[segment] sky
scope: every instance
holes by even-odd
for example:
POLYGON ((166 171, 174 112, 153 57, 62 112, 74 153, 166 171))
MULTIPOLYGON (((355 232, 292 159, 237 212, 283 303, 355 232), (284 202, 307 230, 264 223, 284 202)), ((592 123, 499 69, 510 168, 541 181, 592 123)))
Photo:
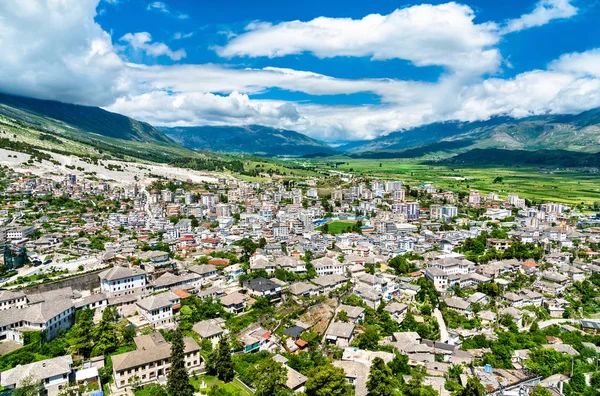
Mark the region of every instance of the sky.
POLYGON ((0 2, 0 92, 100 107, 160 126, 226 125, 258 124, 295 130, 330 143, 364 140, 429 123, 451 120, 484 120, 501 114, 516 117, 543 114, 578 113, 600 105, 600 0, 467 0, 463 1, 337 0, 276 1, 272 0, 185 1, 181 0, 4 0, 0 2))

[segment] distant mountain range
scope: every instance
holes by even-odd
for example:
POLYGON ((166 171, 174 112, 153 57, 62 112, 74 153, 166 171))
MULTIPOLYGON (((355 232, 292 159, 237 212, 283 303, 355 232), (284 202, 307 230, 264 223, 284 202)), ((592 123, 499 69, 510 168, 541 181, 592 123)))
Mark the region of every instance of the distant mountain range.
POLYGON ((451 121, 431 124, 403 131, 395 132, 375 139, 362 145, 351 148, 347 151, 358 156, 373 157, 413 157, 414 151, 418 148, 421 155, 432 155, 447 156, 458 153, 462 153, 475 149, 532 150, 563 150, 594 153, 600 151, 600 109, 594 109, 575 115, 556 115, 536 116, 519 119, 507 117, 495 117, 486 121, 467 122, 451 121))
MULTIPOLYGON (((54 120, 84 134, 95 134, 106 137, 141 142, 153 142, 172 145, 175 143, 148 123, 138 121, 120 114, 109 112, 98 107, 76 105, 54 101, 29 98, 4 94, 0 94, 0 110, 0 114, 19 118, 23 118, 23 113, 13 111, 16 109, 48 119, 54 120)), ((32 121, 31 116, 28 121, 32 121)))
POLYGON ((280 129, 257 125, 250 125, 246 126, 213 126, 179 127, 170 128, 162 127, 157 128, 175 141, 187 148, 198 150, 203 150, 221 153, 242 153, 271 156, 301 156, 318 154, 329 155, 335 153, 334 149, 322 142, 295 131, 280 129))
POLYGON ((120 156, 168 162, 176 158, 206 158, 212 155, 204 151, 223 154, 250 154, 254 155, 312 157, 346 155, 356 158, 412 158, 456 164, 548 165, 559 164, 566 166, 597 166, 600 156, 600 108, 573 115, 545 115, 516 119, 508 117, 495 117, 485 121, 468 122, 450 121, 431 124, 403 131, 394 132, 369 141, 346 142, 334 148, 322 142, 295 131, 256 125, 238 126, 157 127, 100 108, 0 94, 0 116, 5 118, 4 125, 18 127, 28 132, 29 139, 45 139, 45 145, 50 144, 49 135, 59 138, 65 138, 96 150, 95 156, 107 152, 120 156))

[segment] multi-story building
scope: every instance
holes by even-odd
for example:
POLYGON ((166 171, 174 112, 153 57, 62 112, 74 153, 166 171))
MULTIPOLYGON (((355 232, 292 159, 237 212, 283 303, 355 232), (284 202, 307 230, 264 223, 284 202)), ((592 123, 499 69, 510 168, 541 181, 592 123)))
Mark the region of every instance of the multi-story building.
POLYGON ((146 272, 140 269, 116 266, 99 274, 100 280, 100 287, 103 292, 112 297, 135 294, 141 294, 145 291, 147 283, 146 272))
POLYGON ((139 307, 140 315, 154 328, 171 325, 173 322, 173 307, 180 303, 180 297, 172 292, 168 291, 168 292, 157 294, 141 299, 135 303, 139 307))
MULTIPOLYGON (((113 368, 113 377, 117 388, 122 389, 132 385, 135 382, 142 385, 154 382, 165 382, 171 366, 171 344, 165 341, 161 334, 157 332, 149 335, 144 335, 133 338, 137 349, 134 351, 111 356, 113 368)), ((192 337, 186 337, 184 340, 184 355, 185 365, 188 372, 193 372, 199 369, 202 361, 200 353, 200 347, 192 337)))
POLYGON ((58 357, 39 361, 24 365, 19 365, 13 368, 3 372, 0 378, 0 384, 6 391, 17 389, 21 386, 22 382, 27 379, 40 384, 43 389, 43 395, 56 396, 62 393, 69 385, 69 377, 72 372, 72 365, 73 361, 71 355, 66 355, 58 357))
POLYGON ((29 305, 23 308, 13 308, 2 311, 0 315, 0 342, 9 341, 15 342, 21 344, 24 342, 23 337, 23 333, 27 331, 43 331, 46 340, 51 340, 57 337, 60 330, 67 330, 73 325, 75 317, 75 309, 71 300, 66 298, 62 298, 29 305))

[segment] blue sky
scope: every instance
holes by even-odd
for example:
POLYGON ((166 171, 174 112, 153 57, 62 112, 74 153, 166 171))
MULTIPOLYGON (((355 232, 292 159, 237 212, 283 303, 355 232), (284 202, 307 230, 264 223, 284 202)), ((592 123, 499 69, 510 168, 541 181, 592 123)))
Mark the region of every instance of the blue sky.
POLYGON ((600 3, 596 0, 493 0, 413 2, 388 0, 302 1, 233 1, 65 0, 62 4, 48 0, 28 4, 15 0, 5 0, 0 7, 0 52, 12 55, 0 65, 0 91, 98 106, 158 125, 260 124, 297 130, 330 142, 366 139, 431 122, 450 120, 478 120, 506 114, 516 117, 549 113, 576 113, 600 105, 600 3))

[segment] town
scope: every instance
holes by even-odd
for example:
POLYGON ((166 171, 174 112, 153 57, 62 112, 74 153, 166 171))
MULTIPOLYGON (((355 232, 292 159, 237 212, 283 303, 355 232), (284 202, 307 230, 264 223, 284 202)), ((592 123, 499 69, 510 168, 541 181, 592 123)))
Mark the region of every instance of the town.
POLYGON ((273 176, 263 181, 244 181, 230 174, 213 174, 202 181, 156 175, 138 181, 98 178, 93 172, 32 172, 5 167, 0 169, 0 245, 2 252, 0 291, 0 386, 15 395, 292 395, 397 395, 416 396, 485 395, 596 395, 599 388, 600 330, 600 214, 585 208, 550 202, 533 202, 508 191, 458 193, 437 188, 435 182, 409 186, 399 178, 387 180, 340 172, 302 180, 273 176))

